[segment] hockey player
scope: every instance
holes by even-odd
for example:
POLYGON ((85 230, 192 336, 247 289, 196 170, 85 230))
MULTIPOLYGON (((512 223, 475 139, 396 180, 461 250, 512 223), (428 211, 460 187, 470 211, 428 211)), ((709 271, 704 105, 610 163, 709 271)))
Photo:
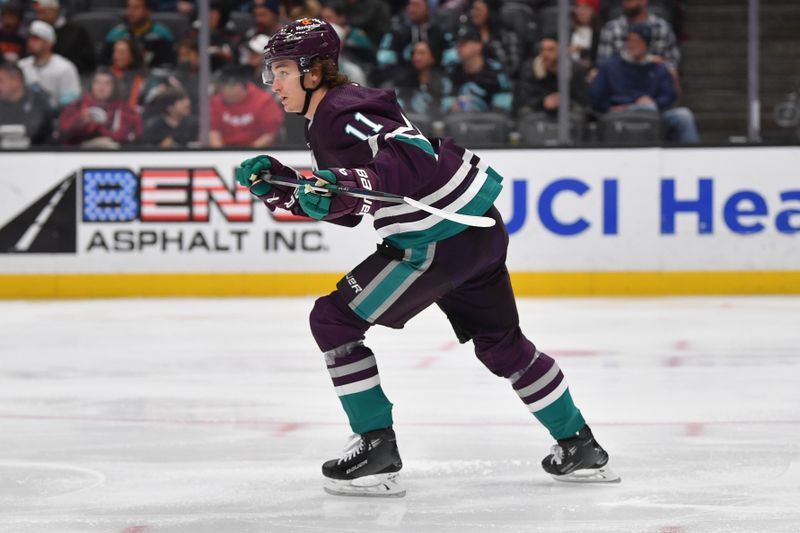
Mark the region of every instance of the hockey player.
POLYGON ((317 185, 335 184, 384 191, 411 197, 448 211, 492 217, 497 223, 491 228, 469 227, 405 206, 340 195, 320 194, 318 189, 269 184, 260 178, 268 175, 299 178, 298 173, 267 154, 243 161, 235 177, 271 210, 279 207, 326 222, 353 227, 369 214, 383 243, 339 281, 334 292, 317 300, 310 315, 310 329, 324 356, 333 384, 354 433, 341 456, 322 464, 325 491, 342 495, 402 496, 405 492, 398 477, 402 464, 393 427, 392 406, 381 387, 375 355, 364 343, 366 330, 376 324, 397 329, 434 302, 446 314, 460 342, 473 341, 477 357, 493 373, 509 380, 513 389, 558 442, 542 462, 544 470, 558 480, 607 482, 620 480, 607 466, 608 456, 596 440, 573 401, 559 365, 522 334, 505 260, 509 236, 493 203, 501 189, 501 176, 475 154, 455 144, 452 139, 426 139, 404 116, 391 90, 379 90, 353 85, 337 71, 339 40, 331 25, 316 19, 303 19, 288 24, 271 38, 265 50, 264 80, 279 97, 285 110, 303 115, 308 120, 306 130, 317 185))

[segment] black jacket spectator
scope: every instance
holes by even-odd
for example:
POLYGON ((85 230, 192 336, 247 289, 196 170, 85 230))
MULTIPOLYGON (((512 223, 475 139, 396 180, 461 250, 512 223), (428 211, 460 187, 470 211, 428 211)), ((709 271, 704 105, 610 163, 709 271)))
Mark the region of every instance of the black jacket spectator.
POLYGON ((28 137, 32 145, 46 144, 50 142, 55 114, 50 106, 48 96, 37 88, 30 88, 26 87, 22 71, 14 63, 7 62, 0 64, 0 125, 20 124, 24 126, 28 137))
POLYGON ((484 45, 484 50, 488 57, 499 62, 508 74, 514 76, 519 68, 521 60, 521 47, 516 33, 503 28, 499 13, 499 2, 495 0, 472 0, 468 15, 468 22, 479 29, 484 45))
MULTIPOLYGON (((540 53, 536 57, 526 61, 520 71, 519 80, 516 87, 514 102, 514 110, 519 116, 532 112, 545 112, 554 114, 558 112, 559 102, 558 94, 559 90, 558 67, 559 56, 558 42, 552 38, 543 38, 540 43, 540 53)), ((586 107, 588 100, 588 89, 583 68, 576 62, 570 61, 572 68, 570 84, 570 100, 573 107, 578 106, 586 107)))
POLYGON ((95 68, 94 44, 86 28, 69 22, 61 13, 61 8, 59 0, 37 0, 33 4, 37 19, 44 21, 54 27, 56 35, 56 41, 52 51, 70 60, 82 75, 92 73, 95 68))
POLYGON ((145 125, 140 141, 142 144, 164 148, 184 147, 190 143, 197 141, 198 133, 198 122, 191 114, 191 103, 187 94, 180 89, 170 88, 161 93, 152 104, 157 112, 145 125))

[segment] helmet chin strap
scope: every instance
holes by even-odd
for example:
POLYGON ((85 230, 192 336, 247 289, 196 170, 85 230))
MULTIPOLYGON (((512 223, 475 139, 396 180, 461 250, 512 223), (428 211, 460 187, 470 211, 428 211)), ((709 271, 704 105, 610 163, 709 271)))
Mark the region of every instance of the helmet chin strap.
POLYGON ((302 111, 295 114, 303 116, 307 113, 311 100, 313 94, 316 90, 320 88, 322 81, 314 88, 309 88, 305 87, 305 73, 303 73, 300 78, 300 83, 301 87, 305 92, 305 98, 303 107, 302 111))

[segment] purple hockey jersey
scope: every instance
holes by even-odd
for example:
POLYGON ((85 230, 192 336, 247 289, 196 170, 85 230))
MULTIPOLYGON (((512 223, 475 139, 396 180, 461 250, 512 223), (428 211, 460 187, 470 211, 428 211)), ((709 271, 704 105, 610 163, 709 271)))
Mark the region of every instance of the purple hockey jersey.
MULTIPOLYGON (((483 215, 491 206, 501 190, 501 176, 471 152, 457 145, 449 138, 429 141, 404 116, 393 91, 367 88, 356 85, 344 85, 330 89, 319 105, 312 120, 307 127, 307 140, 312 151, 312 165, 315 170, 328 169, 334 172, 340 185, 367 188, 407 196, 444 210, 473 215, 483 215)), ((397 248, 410 248, 445 239, 463 231, 466 226, 439 218, 404 204, 384 204, 378 201, 334 195, 329 214, 324 220, 348 226, 355 226, 364 215, 373 215, 375 228, 382 238, 397 248)), ((276 187, 274 191, 262 199, 269 208, 283 207, 297 214, 303 214, 291 188, 276 187)))

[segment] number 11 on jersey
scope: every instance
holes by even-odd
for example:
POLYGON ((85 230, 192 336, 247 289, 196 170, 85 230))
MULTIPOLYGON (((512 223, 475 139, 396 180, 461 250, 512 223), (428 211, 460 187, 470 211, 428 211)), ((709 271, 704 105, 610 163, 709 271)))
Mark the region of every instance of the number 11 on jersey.
POLYGON ((364 124, 371 130, 371 134, 367 135, 350 123, 348 123, 345 128, 345 132, 349 135, 351 135, 363 141, 368 139, 370 135, 373 134, 377 134, 383 127, 383 125, 375 123, 359 112, 354 114, 356 121, 364 124))

